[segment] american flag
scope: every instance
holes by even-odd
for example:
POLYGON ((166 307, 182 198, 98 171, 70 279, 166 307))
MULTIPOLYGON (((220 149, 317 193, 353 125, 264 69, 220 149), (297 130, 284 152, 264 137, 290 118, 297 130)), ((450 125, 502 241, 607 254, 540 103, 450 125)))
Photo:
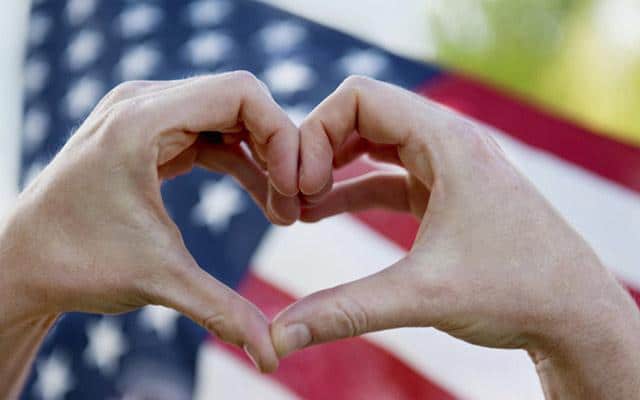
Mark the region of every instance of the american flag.
MULTIPOLYGON (((275 98, 297 122, 350 74, 363 74, 409 88, 459 110, 495 128, 495 136, 509 156, 595 248, 602 259, 630 288, 640 288, 640 257, 636 250, 640 235, 640 149, 613 140, 537 108, 500 91, 438 67, 404 59, 365 42, 262 3, 246 0, 108 0, 35 0, 31 14, 25 74, 26 87, 23 137, 22 182, 26 183, 40 171, 96 103, 112 87, 122 81, 136 79, 171 79, 238 69, 251 70, 269 86, 275 98)), ((543 396, 533 366, 523 352, 486 349, 469 345, 431 329, 401 329, 310 348, 284 360, 275 375, 259 375, 239 351, 216 341, 190 321, 165 307, 151 306, 119 317, 71 313, 63 316, 49 335, 36 360, 22 398, 51 400, 104 398, 147 399, 231 398, 238 399, 537 399, 543 396)), ((271 227, 251 200, 231 178, 197 171, 164 184, 163 196, 193 255, 212 275, 242 293, 271 316, 300 296, 374 272, 399 259, 411 244, 418 225, 411 217, 378 211, 339 216, 314 225, 298 224, 288 228, 271 227)), ((361 160, 337 173, 338 180, 376 167, 361 160)))

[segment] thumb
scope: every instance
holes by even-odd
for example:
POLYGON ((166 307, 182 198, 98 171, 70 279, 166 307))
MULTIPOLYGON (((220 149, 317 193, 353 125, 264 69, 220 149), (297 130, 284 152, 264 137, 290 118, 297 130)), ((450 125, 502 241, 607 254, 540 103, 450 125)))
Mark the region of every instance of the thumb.
POLYGON ((161 296, 161 303, 184 314, 202 326, 221 340, 242 347, 260 371, 265 372, 274 371, 278 365, 278 360, 271 341, 268 321, 259 309, 234 291, 217 280, 196 265, 192 267, 184 268, 177 274, 161 296))
POLYGON ((316 344, 359 335, 369 332, 407 326, 422 326, 429 325, 429 320, 424 317, 426 305, 422 295, 418 296, 421 285, 411 276, 413 269, 406 258, 393 266, 368 277, 332 288, 317 292, 296 302, 281 312, 272 322, 271 331, 273 343, 279 357, 283 357, 294 351, 316 344))

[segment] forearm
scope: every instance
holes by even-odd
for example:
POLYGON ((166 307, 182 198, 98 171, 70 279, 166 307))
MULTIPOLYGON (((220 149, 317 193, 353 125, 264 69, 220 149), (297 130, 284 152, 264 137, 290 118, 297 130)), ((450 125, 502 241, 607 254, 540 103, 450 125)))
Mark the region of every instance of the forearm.
POLYGON ((609 400, 624 399, 640 399, 640 315, 632 300, 623 294, 627 298, 621 300, 621 304, 606 308, 596 319, 575 325, 570 330, 566 330, 543 352, 531 354, 547 399, 605 399, 609 400))
POLYGON ((3 327, 0 336, 0 369, 0 397, 8 399, 17 399, 32 364, 35 355, 43 340, 56 318, 54 315, 50 317, 44 317, 25 322, 9 327, 3 327))
POLYGON ((15 223, 9 222, 0 231, 0 356, 0 398, 12 399, 17 398, 27 376, 36 353, 46 334, 56 319, 58 314, 45 311, 39 305, 40 299, 26 277, 27 271, 35 261, 25 256, 24 242, 29 239, 22 237, 15 223))

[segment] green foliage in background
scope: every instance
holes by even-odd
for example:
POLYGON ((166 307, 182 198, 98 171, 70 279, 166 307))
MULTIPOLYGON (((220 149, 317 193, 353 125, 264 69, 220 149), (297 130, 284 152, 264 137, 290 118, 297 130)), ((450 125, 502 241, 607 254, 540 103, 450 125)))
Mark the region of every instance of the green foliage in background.
POLYGON ((492 82, 560 114, 607 134, 629 142, 640 144, 640 0, 431 0, 428 4, 428 15, 431 32, 437 47, 437 59, 444 64, 492 82))

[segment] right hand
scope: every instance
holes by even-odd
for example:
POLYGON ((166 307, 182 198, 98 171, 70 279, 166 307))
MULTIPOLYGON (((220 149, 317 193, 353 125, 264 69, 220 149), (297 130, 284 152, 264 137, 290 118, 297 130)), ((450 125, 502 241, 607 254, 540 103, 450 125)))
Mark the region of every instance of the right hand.
POLYGON ((378 330, 409 326, 435 327, 465 341, 482 346, 527 349, 536 362, 548 395, 597 398, 605 387, 608 394, 635 396, 640 388, 640 318, 634 302, 601 263, 592 250, 507 159, 485 128, 451 111, 391 85, 359 77, 348 79, 315 109, 301 125, 301 153, 300 188, 310 206, 301 213, 304 221, 315 221, 339 213, 378 207, 409 212, 423 221, 409 255, 377 274, 305 297, 285 310, 272 323, 272 336, 278 355, 283 356, 303 347, 378 330), (375 173, 338 183, 331 189, 332 164, 338 167, 363 154, 403 166, 407 173, 375 173), (618 369, 614 377, 605 368, 618 369))

